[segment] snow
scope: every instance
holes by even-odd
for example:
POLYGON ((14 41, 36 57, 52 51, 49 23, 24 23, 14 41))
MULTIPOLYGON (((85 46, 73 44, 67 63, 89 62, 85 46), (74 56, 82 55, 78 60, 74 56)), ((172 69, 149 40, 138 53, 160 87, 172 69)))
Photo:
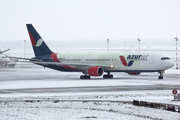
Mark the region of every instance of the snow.
POLYGON ((40 95, 38 94, 31 94, 31 96, 26 95, 20 96, 16 95, 12 97, 0 97, 0 101, 17 100, 43 100, 39 102, 1 102, 0 105, 1 120, 12 119, 29 119, 27 120, 36 119, 42 119, 46 120, 50 119, 55 120, 59 119, 60 120, 76 120, 74 119, 83 120, 92 119, 104 120, 108 120, 112 119, 116 120, 123 119, 135 120, 154 119, 161 120, 159 119, 167 120, 171 119, 172 120, 180 120, 180 114, 176 112, 172 112, 164 110, 152 108, 143 107, 135 106, 131 104, 124 104, 120 102, 106 102, 107 100, 116 101, 116 100, 125 101, 140 100, 153 102, 168 103, 176 104, 180 105, 180 101, 173 101, 173 95, 168 90, 162 91, 155 90, 153 91, 144 91, 140 92, 136 91, 131 92, 125 91, 123 92, 98 94, 99 93, 89 93, 73 94, 71 93, 62 95, 64 94, 53 96, 45 96, 45 94, 40 95), (54 100, 71 100, 73 101, 64 102, 60 102, 54 103, 54 100), (88 100, 100 100, 105 102, 84 102, 88 100), (72 100, 82 100, 83 101, 77 102, 72 100), (44 101, 48 99, 50 101, 44 101))
MULTIPOLYGON (((148 119, 154 119, 161 120, 159 119, 167 120, 171 119, 172 120, 176 120, 180 119, 180 114, 176 112, 171 112, 164 110, 157 109, 144 107, 134 106, 130 104, 125 104, 117 102, 59 102, 55 103, 52 101, 44 101, 40 102, 32 102, 34 103, 26 102, 6 102, 8 103, 2 102, 0 104, 0 108, 1 118, 2 120, 9 119, 29 119, 27 120, 36 119, 42 119, 46 120, 50 119, 55 120, 59 119, 60 120, 72 120, 76 119, 81 120, 92 119, 104 120, 116 119, 114 120, 125 119, 141 120, 148 119)), ((95 99, 113 99, 115 96, 117 100, 118 99, 125 97, 131 97, 131 95, 127 96, 119 95, 96 95, 87 96, 89 95, 86 95, 82 96, 65 96, 57 97, 59 96, 51 97, 20 97, 16 99, 53 99, 51 98, 57 99, 61 98, 62 99, 70 99, 68 100, 77 99, 90 99, 88 98, 95 99)), ((11 98, 2 98, 5 99, 13 99, 11 98)))
MULTIPOLYGON (((38 93, 0 93, 0 120, 18 119, 19 120, 25 119, 30 120, 34 119, 55 120, 98 120, 110 120, 112 119, 117 120, 121 119, 140 120, 149 119, 164 120, 180 120, 180 114, 177 112, 173 112, 159 109, 143 107, 135 106, 129 103, 124 104, 121 102, 107 102, 108 100, 113 101, 131 101, 135 100, 153 102, 180 105, 180 101, 173 101, 172 90, 159 90, 157 87, 157 90, 141 90, 127 91, 129 90, 98 92, 70 92, 64 93, 54 92, 46 93, 48 92, 38 93), (19 100, 43 100, 39 102, 16 102, 19 100), (70 100, 70 101, 54 103, 54 100, 70 100), (99 100, 102 102, 91 101, 93 102, 82 102, 89 100, 99 100), (7 102, 11 100, 14 100, 14 102, 7 102), (82 100, 77 102, 72 100, 82 100)), ((105 86, 103 87, 110 86, 142 86, 151 85, 149 86, 158 85, 172 85, 176 86, 180 85, 179 78, 179 70, 171 69, 166 71, 164 75, 164 80, 157 80, 158 74, 156 73, 143 73, 137 76, 131 76, 125 73, 113 73, 115 77, 114 79, 109 79, 105 80, 101 78, 94 77, 90 80, 79 80, 80 73, 65 73, 48 69, 44 69, 41 67, 34 65, 27 65, 23 64, 19 64, 14 68, 6 68, 0 69, 0 76, 2 76, 0 79, 0 91, 4 89, 30 89, 37 88, 76 87, 80 87, 105 86)))
POLYGON ((137 111, 134 115, 130 112, 135 111, 139 108, 137 108, 133 110, 130 105, 126 105, 115 103, 111 104, 107 103, 70 103, 65 102, 55 103, 46 102, 42 103, 35 103, 37 104, 31 103, 19 104, 18 106, 14 104, 12 105, 13 104, 6 105, 6 109, 0 112, 3 113, 10 113, 8 114, 4 114, 2 117, 5 119, 10 119, 8 118, 17 119, 15 118, 22 119, 41 119, 48 120, 50 119, 55 120, 59 119, 64 120, 71 120, 78 119, 82 120, 91 119, 97 119, 101 120, 103 119, 107 120, 112 119, 120 119, 118 118, 125 119, 133 119, 140 120, 146 118, 148 118, 148 115, 142 115, 138 113, 141 111, 137 111), (131 111, 127 113, 126 109, 131 109, 131 111), (11 107, 10 108, 10 109, 7 108, 11 107))

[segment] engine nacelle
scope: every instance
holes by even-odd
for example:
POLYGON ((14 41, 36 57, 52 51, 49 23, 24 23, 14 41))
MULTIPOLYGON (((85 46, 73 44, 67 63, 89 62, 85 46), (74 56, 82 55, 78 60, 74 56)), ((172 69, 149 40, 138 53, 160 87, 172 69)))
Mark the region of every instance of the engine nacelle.
POLYGON ((104 70, 104 69, 98 66, 93 66, 88 69, 88 74, 91 76, 101 76, 103 74, 104 70))
POLYGON ((127 74, 132 75, 138 75, 142 73, 140 72, 130 72, 127 74))

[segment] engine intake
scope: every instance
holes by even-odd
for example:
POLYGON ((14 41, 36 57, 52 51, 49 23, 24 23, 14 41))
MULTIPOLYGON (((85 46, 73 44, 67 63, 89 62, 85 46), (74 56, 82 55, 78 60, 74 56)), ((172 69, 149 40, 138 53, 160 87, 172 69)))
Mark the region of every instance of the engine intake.
POLYGON ((89 67, 88 72, 89 75, 92 76, 101 76, 103 74, 104 70, 104 69, 98 66, 91 66, 93 67, 89 67))

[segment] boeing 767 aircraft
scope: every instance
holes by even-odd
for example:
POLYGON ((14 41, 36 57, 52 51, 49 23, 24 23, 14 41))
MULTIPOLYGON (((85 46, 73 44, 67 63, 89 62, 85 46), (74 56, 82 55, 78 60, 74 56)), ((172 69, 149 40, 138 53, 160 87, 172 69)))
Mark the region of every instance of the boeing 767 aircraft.
POLYGON ((35 29, 32 24, 27 24, 27 27, 30 38, 34 52, 35 56, 31 59, 29 59, 30 61, 31 62, 42 66, 61 71, 68 72, 81 72, 85 75, 80 75, 80 79, 90 79, 91 76, 102 76, 103 74, 103 78, 113 78, 112 72, 125 72, 131 74, 139 74, 142 72, 157 72, 160 74, 159 79, 163 79, 163 71, 164 71, 170 68, 174 65, 173 61, 171 61, 169 57, 160 54, 148 53, 133 53, 129 52, 111 53, 55 53, 51 51, 42 38, 35 29), (103 73, 108 73, 106 74, 103 73))

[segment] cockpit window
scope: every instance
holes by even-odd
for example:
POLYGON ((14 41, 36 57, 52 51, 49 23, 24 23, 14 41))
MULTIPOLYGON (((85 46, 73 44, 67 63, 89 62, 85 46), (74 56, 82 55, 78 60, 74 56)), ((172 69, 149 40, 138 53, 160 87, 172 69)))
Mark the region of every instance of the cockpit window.
POLYGON ((161 60, 170 60, 170 58, 168 57, 162 57, 161 60))

